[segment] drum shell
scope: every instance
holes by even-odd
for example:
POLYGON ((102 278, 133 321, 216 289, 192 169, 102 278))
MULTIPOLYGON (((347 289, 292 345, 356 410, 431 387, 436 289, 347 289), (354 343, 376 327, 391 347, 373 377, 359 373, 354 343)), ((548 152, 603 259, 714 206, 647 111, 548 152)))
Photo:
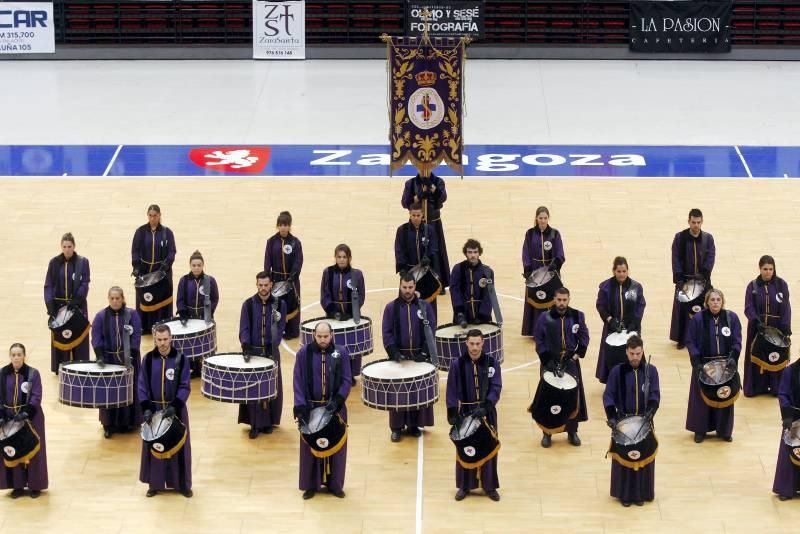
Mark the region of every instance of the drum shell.
POLYGON ((149 273, 143 277, 138 278, 135 284, 139 305, 139 310, 146 313, 153 312, 172 304, 173 298, 171 284, 166 274, 161 271, 157 271, 154 273, 149 273))
POLYGON ((681 307, 682 312, 690 318, 703 309, 705 296, 710 289, 705 282, 698 280, 690 280, 684 283, 684 288, 676 293, 676 297, 681 307), (681 299, 681 293, 686 294, 683 290, 687 284, 693 284, 698 285, 702 284, 702 288, 699 294, 690 299, 685 301, 681 299))
MULTIPOLYGON (((741 382, 738 370, 727 380, 715 384, 707 382, 703 380, 703 373, 698 373, 698 381, 701 397, 705 404, 712 408, 726 408, 733 405, 740 395, 741 391, 741 382)), ((714 357, 711 361, 722 361, 722 359, 714 357)))
POLYGON ((102 371, 98 369, 86 369, 91 362, 60 363, 58 376, 59 382, 59 403, 74 407, 95 409, 99 408, 110 409, 130 406, 134 400, 134 368, 111 364, 107 364, 102 371))
POLYGON ((90 322, 79 310, 75 310, 70 317, 64 324, 57 326, 50 326, 51 331, 52 345, 57 349, 63 351, 68 351, 73 349, 82 343, 88 335, 91 328, 90 322))
MULTIPOLYGON (((316 432, 305 432, 301 429, 300 434, 302 439, 310 449, 311 454, 317 458, 326 458, 335 454, 340 451, 347 441, 348 434, 347 425, 342 417, 340 413, 334 413, 330 419, 327 425, 316 432)), ((324 410, 324 407, 319 407, 314 410, 324 410)))
POLYGON ((779 346, 772 343, 761 333, 757 333, 754 337, 751 347, 750 356, 750 361, 765 371, 775 372, 780 371, 786 367, 789 363, 790 357, 790 347, 786 346, 779 346))
POLYGON ((414 411, 431 406, 437 402, 439 397, 439 383, 438 370, 434 367, 423 374, 408 378, 378 378, 370 375, 369 367, 386 362, 394 364, 391 360, 385 359, 372 362, 362 368, 362 402, 369 407, 380 410, 395 411, 414 411))
MULTIPOLYGON (((204 362, 201 373, 201 392, 203 396, 211 400, 221 402, 242 404, 272 399, 277 396, 278 363, 268 358, 263 358, 274 365, 249 369, 218 363, 214 360, 219 356, 234 354, 244 359, 240 353, 224 353, 207 358, 204 362)), ((252 356, 250 362, 260 357, 252 356)))
POLYGON ((474 432, 462 438, 458 438, 458 427, 452 427, 449 436, 456 449, 458 463, 465 469, 472 469, 479 468, 496 456, 501 446, 496 432, 491 426, 485 418, 483 418, 480 425, 478 425, 474 432))
POLYGON ((337 321, 322 317, 313 318, 302 322, 300 326, 301 345, 308 345, 314 341, 313 334, 314 326, 321 321, 325 321, 331 324, 334 344, 346 348, 351 359, 371 354, 374 349, 372 322, 369 317, 362 316, 359 324, 347 325, 352 321, 337 321))
POLYGON ((416 290, 422 299, 430 303, 436 300, 443 286, 439 275, 430 267, 422 267, 418 265, 409 270, 416 280, 416 290))
POLYGON ((537 269, 533 272, 526 283, 526 302, 535 308, 540 309, 549 309, 553 304, 554 300, 555 290, 563 286, 558 273, 554 271, 552 278, 543 284, 537 286, 533 285, 532 279, 535 278, 537 272, 546 271, 549 269, 545 266, 537 269))
POLYGON ((153 332, 157 326, 164 324, 170 328, 173 346, 191 360, 207 357, 216 353, 217 345, 216 324, 214 321, 206 322, 201 319, 189 319, 187 324, 200 324, 204 325, 202 329, 190 332, 181 332, 182 328, 180 317, 173 317, 157 322, 153 327, 153 332))
MULTIPOLYGON (((604 346, 605 365, 607 370, 609 371, 617 365, 628 361, 626 351, 626 343, 620 344, 615 344, 608 342, 616 333, 612 332, 603 340, 604 346)), ((629 337, 638 333, 631 330, 629 334, 626 330, 621 333, 629 337)))
POLYGON ((795 420, 789 429, 784 430, 783 437, 783 441, 787 448, 787 454, 789 455, 789 459, 796 469, 800 470, 800 420, 795 420))
MULTIPOLYGON (((13 468, 21 464, 27 464, 34 458, 41 448, 40 438, 29 420, 25 420, 15 433, 0 440, 0 451, 2 451, 3 462, 6 467, 13 468)), ((8 421, 3 426, 3 430, 6 431, 12 427, 15 423, 14 421, 8 421)))
MULTIPOLYGON (((612 438, 610 443, 609 452, 614 459, 623 466, 633 470, 637 470, 642 468, 654 461, 658 450, 658 442, 650 422, 646 422, 648 429, 642 431, 642 437, 634 443, 624 443, 615 439, 617 433, 612 431, 612 438)), ((618 424, 619 426, 632 418, 628 417, 621 420, 618 424)), ((643 418, 640 416, 633 416, 639 419, 643 418)))
MULTIPOLYGON (((453 323, 447 323, 436 328, 435 339, 436 350, 438 357, 438 368, 448 372, 451 363, 460 357, 466 350, 466 333, 473 325, 468 326, 463 335, 452 337, 442 335, 441 331, 447 328, 457 326, 453 323)), ((501 327, 495 323, 486 323, 480 326, 493 325, 497 329, 489 334, 484 332, 484 352, 495 359, 498 364, 502 364, 504 360, 503 335, 501 327)))
POLYGON ((295 288, 294 283, 287 280, 276 281, 273 287, 272 295, 280 301, 286 302, 286 316, 285 321, 289 321, 299 314, 300 309, 299 308, 300 303, 295 288), (284 288, 288 288, 288 291, 284 292, 284 288))
POLYGON ((532 404, 529 409, 534 420, 543 432, 550 434, 556 434, 564 431, 567 422, 577 416, 580 407, 579 398, 579 389, 577 385, 570 389, 561 389, 547 382, 542 374, 532 404))
MULTIPOLYGON (((163 460, 169 459, 180 452, 184 445, 187 438, 187 428, 177 416, 172 416, 169 428, 162 435, 149 440, 142 438, 148 445, 150 452, 155 458, 163 460)), ((142 426, 148 425, 148 423, 143 423, 142 426)))

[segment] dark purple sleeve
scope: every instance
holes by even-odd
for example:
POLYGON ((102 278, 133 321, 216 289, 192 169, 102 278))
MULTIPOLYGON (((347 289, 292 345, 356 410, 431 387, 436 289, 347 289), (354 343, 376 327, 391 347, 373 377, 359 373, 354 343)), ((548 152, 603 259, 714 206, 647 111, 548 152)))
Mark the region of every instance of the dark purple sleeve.
POLYGON ((449 409, 456 409, 459 407, 458 374, 459 368, 457 358, 451 362, 448 374, 446 388, 446 407, 449 409))
POLYGON ((179 279, 177 291, 176 302, 176 309, 179 311, 183 310, 187 308, 186 300, 187 284, 187 277, 182 275, 179 279))
POLYGON ((279 306, 280 320, 279 318, 277 329, 279 339, 276 341, 272 342, 279 345, 282 340, 283 333, 286 325, 286 319, 287 311, 286 307, 287 305, 285 300, 281 300, 279 306))
POLYGON ((132 240, 131 253, 131 262, 134 269, 140 267, 141 259, 140 252, 141 248, 142 236, 141 228, 137 228, 135 232, 132 240))
MULTIPOLYGON (((296 352, 293 377, 294 407, 307 406, 311 406, 306 391, 307 386, 306 373, 306 348, 303 346, 296 352)), ((343 365, 342 368, 347 367, 343 365)))
POLYGON ((293 272, 298 276, 300 275, 302 268, 304 259, 303 254, 302 245, 299 239, 295 240, 296 245, 294 249, 295 256, 292 268, 292 272, 293 272))
POLYGON ((359 300, 362 307, 365 302, 367 291, 366 292, 365 279, 363 273, 363 271, 359 270, 357 272, 356 282, 359 292, 359 300))
POLYGON ((708 247, 707 252, 703 266, 704 269, 710 274, 713 270, 715 264, 716 248, 714 239, 711 234, 707 234, 708 236, 708 247))
MULTIPOLYGON (((139 374, 137 388, 138 386, 138 397, 140 404, 144 404, 149 403, 152 401, 150 394, 150 390, 149 385, 147 382, 148 371, 152 373, 152 369, 146 370, 143 365, 139 374)), ((151 367, 152 365, 152 358, 151 360, 151 367)))
POLYGON ((790 293, 789 289, 788 284, 784 283, 784 297, 783 308, 781 318, 781 324, 782 328, 785 333, 791 333, 791 316, 790 293))
POLYGON ((435 332, 437 325, 437 317, 432 305, 426 301, 420 299, 420 302, 424 303, 426 316, 430 324, 431 329, 435 332))
POLYGON ((522 262, 524 271, 533 270, 533 258, 532 253, 530 249, 531 245, 531 236, 533 229, 529 229, 526 233, 524 237, 523 245, 522 250, 522 262))
POLYGON ((494 361, 494 369, 495 371, 493 376, 489 378, 488 388, 486 398, 489 401, 494 405, 498 403, 500 398, 502 387, 502 378, 500 366, 497 361, 494 361))
POLYGON ((608 417, 611 408, 616 412, 624 412, 624 406, 617 406, 618 398, 619 379, 622 366, 618 365, 611 369, 607 378, 607 382, 603 394, 603 404, 608 417))
POLYGON ((650 377, 649 391, 648 398, 646 401, 648 405, 653 402, 660 403, 660 382, 659 375, 657 369, 653 364, 648 366, 650 377))
POLYGON ((264 260, 264 271, 271 274, 272 265, 271 250, 271 244, 272 238, 269 238, 266 243, 265 247, 264 260))
POLYGON ((337 392, 345 401, 348 398, 352 384, 352 369, 350 363, 350 358, 349 353, 346 347, 342 347, 341 352, 341 356, 342 360, 341 365, 342 379, 341 384, 337 392))
POLYGON ((637 305, 634 313, 636 318, 639 322, 641 324, 646 306, 646 302, 643 285, 640 284, 640 289, 641 291, 637 301, 637 305))
POLYGON ((608 290, 609 280, 606 280, 599 285, 599 287, 596 302, 596 309, 604 325, 607 322, 607 318, 612 315, 609 307, 608 298, 608 290))
POLYGON ((187 403, 190 396, 191 388, 191 367, 189 358, 184 355, 184 359, 179 380, 176 396, 184 405, 187 403))
POLYGON ((37 370, 32 370, 35 371, 31 373, 31 388, 29 397, 28 404, 37 408, 41 406, 43 391, 41 376, 37 370))
POLYGON ((578 312, 579 325, 579 329, 578 336, 579 346, 576 352, 582 357, 586 355, 586 351, 588 348, 590 340, 589 331, 587 326, 585 322, 585 316, 583 312, 578 312))
POLYGON ((731 319, 731 349, 734 353, 733 357, 738 360, 742 347, 742 327, 738 315, 731 311, 730 313, 731 319))
POLYGON ((91 344, 93 348, 102 350, 105 348, 104 331, 103 324, 105 315, 104 310, 100 310, 95 316, 92 322, 91 331, 91 344))
POLYGON ((48 265, 45 281, 44 288, 44 297, 45 305, 53 301, 54 301, 56 288, 54 286, 52 282, 54 277, 54 271, 56 268, 54 260, 51 260, 48 265))
POLYGON ((702 318, 702 312, 701 312, 694 315, 688 323, 687 328, 685 342, 686 348, 689 353, 690 361, 693 367, 699 365, 702 360, 702 348, 700 345, 703 334, 702 329, 703 325, 702 318))
POLYGON ((82 268, 81 279, 80 283, 74 296, 80 301, 85 302, 88 296, 89 287, 90 281, 90 263, 87 257, 82 257, 83 264, 82 268))
POLYGON ((552 253, 554 260, 557 262, 559 270, 566 261, 563 243, 560 232, 556 231, 553 240, 553 246, 552 253))
POLYGON ((168 242, 166 261, 167 266, 171 269, 175 259, 176 255, 176 246, 174 234, 171 229, 167 228, 166 231, 168 242))
POLYGON ((744 298, 744 314, 746 318, 750 321, 755 321, 758 317, 757 310, 755 304, 755 299, 753 295, 754 285, 752 281, 747 285, 746 292, 744 298))
POLYGON ((404 209, 409 209, 409 208, 413 202, 413 178, 405 181, 403 192, 401 198, 401 204, 404 209))
POLYGON ((785 367, 781 373, 779 388, 778 393, 779 406, 784 409, 791 409, 794 405, 792 401, 792 389, 791 385, 792 379, 792 374, 795 364, 785 367))
POLYGON ((249 321, 248 308, 251 299, 248 299, 243 302, 240 314, 239 337, 240 344, 244 345, 247 344, 251 344, 251 325, 249 321))
MULTIPOLYGON (((327 312, 329 305, 331 305, 333 301, 329 285, 329 268, 325 268, 322 274, 320 292, 320 303, 323 309, 327 312)), ((359 296, 361 296, 361 288, 359 285, 359 296)))
POLYGON ((455 313, 463 312, 463 308, 465 299, 462 293, 461 282, 462 278, 461 271, 461 263, 456 263, 452 270, 450 279, 451 283, 450 287, 451 303, 455 313))
MULTIPOLYGON (((430 243, 428 250, 428 254, 432 259, 432 263, 436 264, 438 261, 439 247, 437 233, 434 229, 431 224, 427 224, 428 236, 430 243)), ((439 271, 439 267, 440 266, 436 265, 436 270, 438 274, 439 271)))
POLYGON ((680 245, 680 232, 675 234, 672 244, 671 249, 671 257, 673 277, 673 283, 677 283, 680 281, 680 277, 683 275, 683 271, 684 267, 680 263, 680 253, 679 249, 680 245))
POLYGON ((401 233, 404 229, 404 225, 400 225, 397 229, 396 234, 394 245, 395 254, 396 272, 404 270, 409 263, 405 255, 406 250, 403 250, 402 244, 401 233))
POLYGON ((133 333, 130 340, 130 347, 133 357, 135 352, 136 357, 139 357, 141 344, 142 328, 141 320, 137 312, 133 309, 128 308, 131 317, 131 321, 130 323, 133 329, 133 333))
POLYGON ((438 206, 440 207, 446 202, 447 198, 447 194, 445 181, 442 178, 438 177, 436 183, 437 190, 435 193, 437 200, 438 206))
MULTIPOLYGON (((546 341, 546 332, 545 321, 547 312, 540 314, 534 326, 534 333, 535 349, 540 358, 541 359, 548 351, 546 341)), ((541 363, 546 363, 543 359, 541 363)))
POLYGON ((218 286, 216 279, 212 276, 210 279, 210 284, 211 294, 210 298, 211 302, 211 312, 212 316, 214 315, 216 310, 219 303, 220 298, 218 286))
POLYGON ((390 301, 385 307, 382 319, 382 338, 383 346, 387 347, 390 345, 395 345, 397 341, 394 337, 394 328, 393 330, 394 319, 393 315, 394 301, 390 301))

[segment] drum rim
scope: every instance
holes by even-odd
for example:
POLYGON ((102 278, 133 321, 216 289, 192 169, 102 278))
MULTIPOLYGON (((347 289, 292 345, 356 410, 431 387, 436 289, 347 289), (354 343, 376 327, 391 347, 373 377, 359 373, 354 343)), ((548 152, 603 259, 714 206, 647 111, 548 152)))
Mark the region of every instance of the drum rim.
MULTIPOLYGON (((483 333, 484 340, 488 337, 498 337, 502 336, 502 326, 498 325, 497 323, 492 321, 487 323, 480 323, 480 325, 474 325, 470 324, 466 331, 469 331, 471 325, 477 327, 485 324, 492 325, 498 329, 488 333, 483 333)), ((453 326, 461 327, 457 323, 451 322, 437 326, 433 336, 437 339, 452 340, 457 339, 461 339, 458 337, 447 337, 438 335, 438 331, 441 329, 453 326)), ((464 333, 462 338, 466 338, 466 333, 464 333)))
POLYGON ((780 348, 789 348, 791 345, 786 344, 785 337, 779 328, 771 326, 765 326, 764 333, 759 333, 759 337, 760 336, 771 345, 780 348), (773 331, 778 333, 778 339, 782 344, 778 345, 769 340, 765 334, 773 331))
POLYGON ((201 385, 201 395, 205 398, 213 401, 231 404, 246 404, 252 402, 259 402, 267 400, 271 400, 277 397, 277 386, 274 395, 257 399, 253 398, 241 399, 234 399, 230 397, 224 397, 215 396, 205 390, 204 387, 206 384, 210 384, 210 382, 203 382, 201 385))
POLYGON ((15 421, 12 419, 0 426, 0 428, 5 428, 7 425, 12 427, 18 424, 18 428, 12 434, 7 434, 5 439, 0 440, 0 444, 14 436, 25 426, 23 421, 15 421))
POLYGON ((614 347, 621 347, 626 344, 628 339, 634 335, 638 335, 637 331, 633 330, 629 332, 626 329, 621 332, 612 332, 607 335, 603 342, 608 345, 614 347), (620 336, 624 333, 628 334, 622 344, 616 345, 608 342, 608 338, 612 336, 620 336))
POLYGON ((59 307, 54 318, 54 320, 48 323, 48 327, 52 330, 57 330, 62 328, 68 324, 76 314, 75 312, 69 309, 68 305, 64 305, 59 307), (54 322, 57 318, 62 309, 66 309, 65 316, 66 316, 63 322, 57 324, 54 322))
POLYGON ((368 380, 372 382, 383 383, 391 383, 406 382, 412 379, 416 379, 427 378, 437 374, 438 377, 438 367, 429 362, 414 362, 417 363, 427 363, 433 367, 430 371, 420 375, 416 375, 412 377, 400 378, 384 378, 370 377, 364 374, 365 369, 374 364, 386 362, 398 363, 393 360, 387 358, 370 362, 362 367, 361 372, 363 382, 364 381, 368 380))
POLYGON ((557 376, 551 371, 547 370, 542 373, 542 380, 549 385, 561 391, 570 391, 573 389, 577 389, 579 385, 579 380, 578 382, 578 378, 564 370, 564 374, 570 376, 576 383, 574 388, 564 389, 558 387, 545 379, 544 377, 548 374, 552 376, 557 376))
MULTIPOLYGON (((214 318, 207 322, 203 319, 195 319, 193 318, 188 321, 200 321, 207 325, 205 329, 196 332, 186 333, 174 333, 170 327, 170 332, 173 339, 177 338, 182 339, 191 339, 187 336, 198 334, 208 334, 212 333, 216 334, 216 323, 214 318)), ((180 316, 175 316, 170 318, 160 320, 153 325, 152 329, 154 329, 158 326, 172 322, 180 322, 180 316)))
MULTIPOLYGON (((721 382, 714 382, 714 383, 704 380, 704 377, 711 377, 704 370, 705 366, 711 363, 718 362, 726 362, 726 358, 717 358, 708 361, 703 364, 702 371, 698 375, 698 381, 702 384, 711 387, 717 387, 726 385, 728 382, 732 382, 734 378, 738 373, 738 369, 734 371, 732 375, 726 380, 721 382)), ((722 365, 716 365, 716 367, 720 367, 722 365)))
POLYGON ((60 378, 62 374, 72 376, 123 376, 133 373, 133 366, 126 366, 108 363, 105 367, 101 368, 95 362, 87 361, 77 361, 75 362, 63 362, 59 364, 59 384, 61 384, 61 380, 60 378), (106 369, 110 367, 119 368, 108 372, 95 373, 91 371, 81 371, 68 369, 69 366, 76 365, 85 365, 88 364, 93 364, 98 367, 92 371, 96 371, 102 369, 106 369))
MULTIPOLYGON (((203 360, 204 367, 207 366, 211 369, 220 370, 226 370, 230 371, 235 370, 243 370, 244 368, 234 367, 235 368, 217 365, 207 360, 219 356, 228 356, 230 355, 243 357, 243 353, 226 352, 224 353, 216 353, 206 357, 203 360)), ((271 366, 261 367, 246 368, 248 371, 268 370, 273 369, 277 370, 278 366, 278 362, 275 360, 266 356, 257 355, 252 357, 264 358, 273 364, 271 366)))
POLYGON ((160 270, 149 273, 146 273, 142 275, 138 276, 134 282, 134 287, 137 289, 144 289, 156 285, 167 278, 167 274, 160 270), (144 283, 144 279, 155 278, 158 279, 148 284, 139 283, 140 279, 144 283), (158 275, 162 272, 161 276, 158 275))
POLYGON ((557 276, 554 272, 549 270, 547 266, 541 266, 531 272, 529 276, 525 281, 525 286, 534 289, 543 287, 552 282, 557 276), (538 285, 528 285, 534 282, 531 280, 535 273, 540 272, 538 271, 545 270, 549 273, 553 273, 546 281, 538 285))
MULTIPOLYGON (((361 315, 362 323, 355 325, 342 328, 334 328, 331 324, 333 334, 338 333, 355 332, 363 330, 372 330, 372 321, 370 317, 361 315)), ((302 330, 306 324, 312 321, 331 321, 331 319, 326 317, 318 317, 314 318, 308 319, 300 323, 301 334, 306 333, 313 334, 313 329, 302 330)))

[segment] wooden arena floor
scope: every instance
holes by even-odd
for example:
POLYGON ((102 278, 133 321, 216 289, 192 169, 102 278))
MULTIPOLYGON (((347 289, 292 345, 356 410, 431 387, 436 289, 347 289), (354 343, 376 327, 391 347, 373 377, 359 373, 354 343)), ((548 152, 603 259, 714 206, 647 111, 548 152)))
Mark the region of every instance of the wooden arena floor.
MULTIPOLYGON (((800 502, 779 503, 771 492, 781 422, 774 397, 738 400, 733 444, 711 439, 698 446, 684 427, 690 367, 687 354, 667 342, 672 293, 669 250, 673 234, 685 226, 688 209, 699 206, 705 213, 704 229, 714 234, 718 251, 714 282, 727 294, 729 309, 741 314, 745 285, 757 275, 757 257, 768 252, 776 257, 778 272, 796 291, 800 286, 800 254, 796 247, 799 184, 795 181, 724 180, 498 179, 448 181, 449 198, 443 216, 451 262, 461 261, 461 244, 470 236, 483 242, 485 262, 495 268, 505 320, 504 386, 499 406, 501 503, 476 495, 454 502, 454 450, 448 438, 443 398, 436 406, 437 425, 419 441, 406 437, 398 444, 390 443, 386 413, 368 409, 360 402, 360 384, 349 396, 350 432, 345 500, 323 494, 304 502, 297 487, 298 434, 292 421, 291 353, 283 348, 285 400, 283 425, 273 434, 249 441, 246 427, 236 425, 236 407, 203 399, 195 379, 190 404, 195 498, 171 494, 145 499, 146 486, 138 482, 140 439, 135 433, 104 440, 96 412, 57 404, 57 380, 49 372, 49 339, 41 290, 48 260, 59 252, 59 236, 68 230, 76 235, 78 252, 91 260, 90 314, 105 306, 107 287, 119 283, 133 302, 129 249, 134 229, 145 222, 146 205, 158 202, 177 242, 176 276, 188 271, 188 254, 199 248, 206 258, 206 270, 220 281, 221 300, 217 314, 219 350, 238 350, 238 316, 242 300, 255 292, 254 274, 261 269, 264 245, 279 210, 290 209, 304 247, 303 319, 319 316, 318 293, 321 270, 332 262, 333 246, 343 241, 354 250, 354 264, 365 272, 368 291, 365 314, 371 318, 379 347, 382 308, 395 294, 393 242, 396 227, 408 218, 399 203, 401 183, 399 179, 199 179, 2 180, 0 206, 5 218, 0 275, 0 346, 19 341, 29 346, 29 363, 43 371, 50 488, 39 500, 0 498, 0 532, 208 532, 405 533, 410 532, 511 533, 558 529, 563 532, 793 532, 800 523, 800 502), (662 402, 656 421, 660 447, 656 470, 656 502, 626 509, 609 497, 610 460, 604 458, 609 440, 601 403, 602 386, 593 378, 601 324, 593 307, 599 282, 610 276, 611 259, 618 254, 628 257, 633 278, 643 283, 648 304, 644 320, 645 349, 661 374, 662 402), (583 367, 591 421, 581 426, 582 448, 570 447, 562 434, 544 451, 526 409, 539 379, 532 341, 519 335, 522 307, 521 240, 539 204, 550 206, 552 224, 563 233, 567 260, 563 273, 576 307, 586 312, 592 339, 583 367)), ((441 322, 450 322, 449 296, 439 299, 441 322)), ((379 349, 368 360, 385 357, 379 349)))

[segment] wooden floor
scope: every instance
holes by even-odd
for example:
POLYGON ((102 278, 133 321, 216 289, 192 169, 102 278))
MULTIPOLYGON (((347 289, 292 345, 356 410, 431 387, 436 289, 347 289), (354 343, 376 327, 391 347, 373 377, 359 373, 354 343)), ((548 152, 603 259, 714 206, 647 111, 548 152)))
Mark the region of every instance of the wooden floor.
MULTIPOLYGON (((202 399, 196 379, 190 403, 195 497, 189 501, 175 494, 145 499, 145 486, 138 482, 140 441, 137 434, 103 439, 96 412, 58 405, 56 377, 43 372, 51 488, 37 501, 0 498, 0 532, 309 532, 415 532, 419 513, 422 532, 532 532, 551 527, 566 532, 626 531, 792 532, 800 520, 800 502, 781 503, 770 493, 781 425, 775 398, 740 399, 737 404, 733 444, 711 439, 698 446, 684 427, 690 368, 687 355, 667 342, 672 293, 669 248, 674 233, 684 227, 688 210, 697 206, 705 212, 705 229, 714 234, 718 250, 713 282, 727 293, 728 307, 741 315, 745 285, 757 275, 757 257, 768 252, 776 257, 778 273, 797 289, 800 272, 796 217, 800 185, 795 181, 722 180, 488 179, 448 182, 449 200, 443 214, 451 262, 459 261, 461 245, 470 236, 483 242, 485 262, 495 268, 506 323, 503 392, 498 408, 502 448, 499 457, 501 503, 476 495, 454 502, 454 450, 448 438, 443 400, 436 405, 437 426, 424 433, 421 446, 414 438, 391 444, 386 414, 362 406, 359 385, 349 398, 350 432, 345 500, 324 495, 304 502, 297 488, 298 434, 291 420, 291 381, 287 372, 283 425, 274 434, 249 441, 246 426, 236 426, 236 407, 202 399), (609 439, 601 404, 602 387, 593 377, 601 325, 594 308, 598 283, 609 276, 611 259, 618 254, 628 257, 633 277, 643 283, 648 304, 644 321, 646 348, 661 374, 662 404, 656 419, 660 448, 656 471, 656 501, 641 508, 624 509, 608 496, 610 460, 604 458, 609 439), (591 421, 581 426, 582 448, 570 447, 560 435, 550 450, 543 450, 526 409, 538 379, 532 341, 519 335, 522 307, 521 240, 539 204, 550 206, 553 226, 561 230, 566 248, 565 283, 573 291, 573 305, 586 312, 592 340, 584 368, 591 421), (423 478, 418 494, 418 467, 423 478)), ((378 347, 382 308, 395 294, 393 240, 396 227, 407 219, 399 204, 400 180, 244 180, 202 178, 149 180, 10 180, 0 182, 0 206, 6 222, 2 240, 5 255, 0 272, 0 347, 19 341, 29 346, 29 362, 45 372, 49 367, 49 340, 41 292, 48 259, 59 253, 59 236, 68 230, 76 235, 78 252, 91 260, 90 314, 105 306, 105 292, 112 283, 123 286, 133 302, 129 255, 133 229, 144 223, 147 204, 161 204, 164 223, 174 230, 178 248, 176 273, 188 272, 189 253, 198 248, 205 254, 207 271, 219 279, 221 298, 217 319, 219 350, 238 349, 238 313, 243 299, 255 292, 254 275, 262 265, 264 244, 279 210, 290 209, 304 247, 303 289, 304 319, 320 315, 318 288, 322 268, 332 263, 333 246, 343 241, 354 250, 354 264, 365 271, 368 293, 365 314, 372 317, 378 347)), ((441 297, 438 304, 443 320, 449 316, 449 297, 441 297)), ((286 371, 294 364, 290 353, 283 350, 286 371)))

